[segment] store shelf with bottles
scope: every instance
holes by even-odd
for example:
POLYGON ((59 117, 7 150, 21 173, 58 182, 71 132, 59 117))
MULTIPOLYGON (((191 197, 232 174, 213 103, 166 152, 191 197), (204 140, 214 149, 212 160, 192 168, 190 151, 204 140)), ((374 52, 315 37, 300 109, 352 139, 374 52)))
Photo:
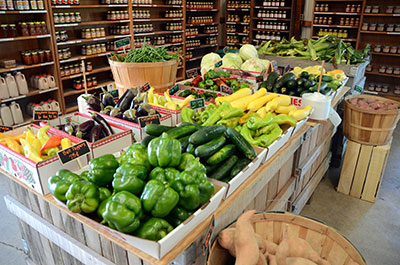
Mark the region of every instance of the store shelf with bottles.
MULTIPOLYGON (((66 88, 64 92, 64 96, 67 97, 68 97, 85 93, 85 89, 84 88, 78 89, 70 88, 66 88)), ((100 89, 103 87, 105 87, 110 84, 112 84, 115 82, 112 80, 104 80, 100 82, 99 81, 97 85, 89 88, 88 86, 87 90, 88 92, 91 91, 95 90, 100 89)))
POLYGON ((125 8, 129 6, 126 4, 88 4, 86 5, 52 5, 52 8, 55 9, 73 9, 98 8, 125 8))
POLYGON ((38 95, 45 94, 50 92, 55 91, 59 89, 58 87, 52 87, 54 88, 43 89, 39 89, 29 88, 28 87, 29 91, 28 93, 24 95, 20 95, 16 97, 11 97, 6 99, 2 99, 1 98, 0 103, 3 103, 15 101, 29 97, 35 96, 38 95))

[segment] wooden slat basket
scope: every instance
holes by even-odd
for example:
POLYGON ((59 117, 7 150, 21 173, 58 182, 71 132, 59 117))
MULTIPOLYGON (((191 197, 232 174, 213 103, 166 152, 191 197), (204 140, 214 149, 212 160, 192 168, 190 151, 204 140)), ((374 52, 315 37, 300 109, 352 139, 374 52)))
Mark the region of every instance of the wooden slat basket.
MULTIPOLYGON (((128 63, 115 61, 115 56, 109 58, 109 63, 114 79, 120 95, 121 95, 129 88, 138 86, 142 86, 147 82, 159 92, 163 92, 167 89, 171 88, 175 83, 177 74, 178 60, 172 60, 164 62, 144 63, 128 63)), ((118 56, 124 56, 123 54, 118 56)))
MULTIPOLYGON (((361 265, 366 265, 365 260, 355 247, 347 239, 330 227, 322 223, 303 216, 297 215, 291 213, 271 212, 256 214, 253 218, 253 225, 255 232, 264 238, 277 244, 279 244, 282 238, 285 226, 288 225, 288 233, 289 237, 298 237, 307 241, 320 256, 330 262, 331 265, 346 265, 355 262, 361 265)), ((215 240, 210 250, 210 254, 208 258, 207 265, 234 265, 236 259, 231 256, 227 250, 223 248, 218 244, 218 240, 215 240)), ((229 227, 234 227, 236 223, 232 223, 229 227)))
POLYGON ((376 96, 363 94, 354 96, 359 99, 374 99, 382 101, 390 101, 397 106, 397 109, 391 110, 366 110, 353 105, 349 102, 350 98, 345 100, 345 108, 343 128, 344 128, 344 135, 351 140, 362 144, 373 145, 384 145, 388 143, 398 122, 400 116, 399 103, 396 101, 376 96))

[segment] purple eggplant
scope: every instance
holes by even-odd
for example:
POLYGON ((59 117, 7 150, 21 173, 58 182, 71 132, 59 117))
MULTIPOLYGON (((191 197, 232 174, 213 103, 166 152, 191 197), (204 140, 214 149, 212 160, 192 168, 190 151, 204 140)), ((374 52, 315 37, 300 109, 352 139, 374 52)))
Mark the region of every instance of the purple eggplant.
POLYGON ((121 112, 121 114, 130 107, 131 103, 135 96, 134 91, 133 93, 132 89, 128 89, 126 93, 122 96, 115 106, 116 108, 120 108, 121 112))
POLYGON ((135 109, 128 109, 130 110, 126 110, 123 114, 123 117, 121 117, 125 120, 132 122, 134 122, 134 121, 136 117, 136 113, 137 113, 135 109))
POLYGON ((88 95, 90 96, 83 96, 83 98, 84 98, 91 109, 97 112, 101 111, 101 101, 96 97, 92 95, 88 95))
POLYGON ((104 93, 102 97, 102 103, 104 106, 105 107, 110 106, 114 106, 115 104, 114 97, 107 91, 103 88, 102 89, 103 93, 104 93))
POLYGON ((84 122, 79 125, 79 128, 82 133, 86 133, 91 131, 91 130, 95 124, 94 120, 88 120, 84 122))
POLYGON ((104 132, 106 135, 107 136, 115 134, 112 128, 109 124, 102 116, 95 113, 93 113, 92 116, 93 119, 97 124, 102 125, 104 132))
POLYGON ((93 126, 90 132, 90 139, 91 143, 93 143, 98 140, 101 139, 102 130, 102 126, 98 124, 93 126))

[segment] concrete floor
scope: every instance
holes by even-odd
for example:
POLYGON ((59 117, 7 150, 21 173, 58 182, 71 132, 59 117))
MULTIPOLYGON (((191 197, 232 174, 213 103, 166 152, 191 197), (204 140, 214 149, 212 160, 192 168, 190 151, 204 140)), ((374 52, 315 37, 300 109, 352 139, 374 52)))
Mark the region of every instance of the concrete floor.
MULTIPOLYGON (((400 162, 400 125, 395 132, 391 150, 384 177, 378 199, 374 204, 362 201, 336 192, 334 188, 337 184, 340 173, 337 169, 330 170, 329 178, 325 178, 319 185, 310 204, 305 207, 302 214, 318 219, 333 227, 350 239, 363 255, 369 265, 395 265, 400 264, 400 162)), ((8 212, 3 199, 0 199, 0 214, 1 218, 0 227, 0 265, 25 265, 25 256, 16 217, 8 212)), ((7 194, 7 186, 5 182, 5 176, 0 175, 0 198, 7 194)))

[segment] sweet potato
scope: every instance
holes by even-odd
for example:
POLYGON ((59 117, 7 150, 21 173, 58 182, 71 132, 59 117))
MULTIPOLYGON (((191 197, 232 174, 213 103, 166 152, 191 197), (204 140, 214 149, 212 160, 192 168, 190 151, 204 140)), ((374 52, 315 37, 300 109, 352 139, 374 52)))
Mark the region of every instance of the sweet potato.
POLYGON ((277 263, 275 255, 267 255, 268 265, 277 265, 277 263))
POLYGON ((317 264, 307 259, 298 257, 294 258, 290 257, 292 258, 287 258, 286 263, 288 265, 315 265, 317 264))
POLYGON ((315 263, 319 265, 329 265, 330 263, 325 260, 322 259, 319 255, 311 246, 306 240, 300 238, 292 237, 288 239, 289 250, 288 257, 295 257, 304 258, 314 262, 315 263))
POLYGON ((259 259, 256 265, 268 265, 267 261, 264 255, 260 250, 259 253, 259 259))
POLYGON ((287 265, 286 260, 289 254, 289 250, 288 233, 288 225, 286 225, 284 229, 283 238, 279 245, 278 246, 276 253, 276 259, 277 265, 287 265))
POLYGON ((236 231, 234 239, 235 245, 236 258, 235 265, 256 265, 259 260, 259 250, 256 238, 255 237, 255 233, 251 221, 251 219, 254 215, 256 211, 252 210, 253 211, 248 211, 241 215, 238 219, 236 225, 236 231))
POLYGON ((267 240, 263 240, 265 241, 266 251, 269 254, 275 255, 278 247, 278 245, 273 242, 267 240))
MULTIPOLYGON (((235 248, 234 237, 236 230, 235 228, 227 228, 220 232, 218 236, 218 242, 220 246, 228 250, 231 255, 235 257, 236 257, 235 248)), ((275 243, 264 240, 260 235, 256 234, 255 235, 255 236, 259 249, 262 253, 264 253, 269 249, 271 252, 271 254, 275 254, 275 253, 277 246, 275 243)))

